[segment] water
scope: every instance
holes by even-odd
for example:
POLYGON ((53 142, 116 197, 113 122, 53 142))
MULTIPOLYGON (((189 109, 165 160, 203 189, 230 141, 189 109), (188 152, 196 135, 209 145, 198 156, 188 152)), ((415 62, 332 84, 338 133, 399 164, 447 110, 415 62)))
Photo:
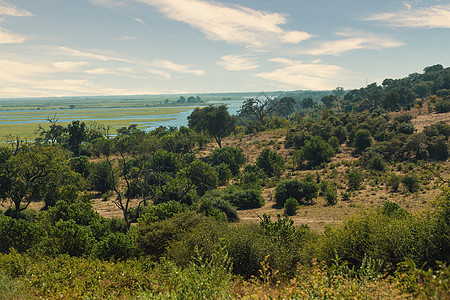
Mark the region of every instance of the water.
MULTIPOLYGON (((134 116, 130 111, 130 115, 125 115, 118 117, 108 117, 108 109, 103 108, 99 109, 88 108, 87 110, 91 111, 95 110, 104 111, 104 117, 81 115, 75 117, 60 115, 62 111, 61 109, 39 110, 39 114, 45 113, 45 115, 28 117, 27 113, 36 113, 36 110, 12 110, 7 113, 24 113, 24 115, 7 116, 3 116, 0 120, 0 124, 6 124, 10 125, 19 124, 33 124, 46 123, 48 117, 56 116, 60 122, 70 122, 74 120, 87 121, 95 121, 99 123, 108 120, 127 120, 131 119, 136 120, 142 120, 133 122, 140 125, 144 130, 151 130, 160 126, 164 126, 168 127, 172 126, 177 127, 188 125, 187 117, 192 113, 193 109, 173 114, 160 114, 144 115, 134 116), (155 122, 148 121, 154 119, 161 119, 155 122)), ((242 105, 243 100, 232 100, 228 101, 209 101, 205 103, 209 105, 225 104, 227 106, 229 114, 235 115, 242 105)), ((119 110, 123 112, 129 109, 135 110, 138 108, 111 108, 111 110, 119 110)), ((64 113, 70 112, 70 110, 64 110, 64 113)), ((84 109, 76 109, 79 111, 84 109)), ((176 108, 180 108, 178 105, 176 108)))

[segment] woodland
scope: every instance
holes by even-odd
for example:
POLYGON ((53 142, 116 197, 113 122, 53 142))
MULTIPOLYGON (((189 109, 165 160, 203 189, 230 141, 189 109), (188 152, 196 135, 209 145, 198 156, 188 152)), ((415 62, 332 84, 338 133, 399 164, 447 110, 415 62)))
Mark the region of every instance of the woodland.
POLYGON ((375 83, 351 91, 340 87, 317 98, 301 97, 302 93, 287 92, 279 97, 262 95, 245 99, 237 115, 230 115, 225 105, 199 106, 188 116, 188 127, 163 127, 145 132, 136 124, 120 128, 114 136, 105 125, 75 120, 64 126, 54 117, 46 127, 38 126, 33 143, 10 137, 0 148, 0 299, 373 299, 449 299, 450 257, 450 143, 450 68, 435 64, 401 79, 385 79, 380 86, 375 83), (113 206, 113 216, 105 214, 94 203, 113 206), (312 213, 325 220, 320 225, 306 221, 312 213))

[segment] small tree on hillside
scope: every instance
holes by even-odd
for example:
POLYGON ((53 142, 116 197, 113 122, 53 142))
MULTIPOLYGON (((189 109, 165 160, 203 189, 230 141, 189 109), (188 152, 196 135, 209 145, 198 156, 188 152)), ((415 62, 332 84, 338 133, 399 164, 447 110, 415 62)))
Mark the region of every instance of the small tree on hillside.
POLYGON ((189 127, 193 129, 198 132, 204 132, 213 137, 218 144, 221 149, 222 146, 221 142, 223 138, 229 135, 235 131, 236 125, 236 117, 230 116, 225 105, 215 106, 211 106, 213 105, 203 108, 196 108, 188 117, 189 127))
POLYGON ((280 176, 283 171, 285 166, 284 163, 285 163, 283 158, 278 153, 267 148, 264 148, 257 158, 257 160, 256 165, 263 170, 266 175, 270 177, 276 176, 280 176))

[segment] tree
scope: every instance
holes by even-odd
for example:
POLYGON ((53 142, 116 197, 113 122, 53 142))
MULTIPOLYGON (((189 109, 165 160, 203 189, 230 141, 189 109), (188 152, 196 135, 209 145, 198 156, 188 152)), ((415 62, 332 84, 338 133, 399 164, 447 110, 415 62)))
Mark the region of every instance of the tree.
POLYGON ((300 168, 304 161, 308 161, 309 166, 318 166, 323 163, 329 161, 331 157, 335 154, 333 147, 330 145, 319 136, 316 136, 307 141, 306 141, 303 147, 299 150, 294 152, 294 156, 295 164, 300 168))
POLYGON ((279 106, 278 109, 279 114, 286 118, 289 118, 295 110, 295 99, 291 97, 284 97, 280 99, 278 104, 277 105, 279 106))
POLYGON ((312 108, 314 105, 314 100, 311 98, 304 98, 301 103, 301 106, 305 109, 312 108))
POLYGON ((371 146, 372 142, 372 137, 370 131, 366 129, 360 129, 356 131, 354 138, 353 144, 357 151, 358 152, 362 152, 367 148, 371 146))
MULTIPOLYGON (((81 181, 79 176, 74 172, 70 170, 66 153, 58 146, 43 146, 37 145, 23 145, 15 156, 9 149, 0 147, 0 199, 12 201, 15 207, 14 215, 18 216, 21 210, 25 210, 32 201, 38 201, 44 199, 47 195, 52 198, 60 196, 69 186, 75 187, 79 187, 81 181), (20 206, 24 201, 25 207, 20 206)), ((47 199, 51 202, 55 202, 58 199, 47 199)))
POLYGON ((68 135, 67 142, 67 148, 73 152, 75 156, 79 156, 80 154, 80 148, 82 143, 86 141, 87 135, 86 123, 76 120, 69 124, 67 128, 68 135))
POLYGON ((224 148, 215 149, 212 154, 210 158, 210 162, 212 166, 218 166, 222 164, 227 164, 230 170, 233 175, 237 175, 240 169, 246 161, 246 157, 241 148, 223 147, 224 148))
POLYGON ((256 118, 262 129, 262 125, 264 124, 264 118, 268 116, 275 111, 279 109, 279 107, 282 102, 278 101, 279 102, 272 102, 270 98, 266 95, 264 95, 264 98, 259 97, 253 98, 249 98, 244 101, 239 112, 239 114, 243 115, 247 115, 256 118))
POLYGON ((321 102, 328 108, 332 108, 334 104, 337 100, 337 97, 334 95, 329 95, 321 98, 321 102))
POLYGON ((203 108, 196 108, 188 117, 189 127, 193 129, 198 132, 205 132, 209 135, 213 137, 218 144, 220 149, 222 146, 221 142, 223 138, 229 135, 235 131, 236 125, 236 117, 230 116, 225 105, 215 106, 210 105, 210 106, 203 108))
POLYGON ((256 164, 259 168, 263 170, 266 175, 270 177, 276 176, 280 176, 284 169, 284 160, 281 155, 278 154, 278 153, 267 148, 264 148, 257 158, 257 160, 256 164))

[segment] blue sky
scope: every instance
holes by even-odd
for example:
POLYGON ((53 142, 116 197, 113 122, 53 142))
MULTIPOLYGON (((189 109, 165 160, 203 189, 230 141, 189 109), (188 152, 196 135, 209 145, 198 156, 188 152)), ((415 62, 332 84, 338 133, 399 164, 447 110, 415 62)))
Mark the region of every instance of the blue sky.
POLYGON ((450 1, 395 1, 317 0, 313 1, 293 0, 234 0, 220 1, 198 0, 0 0, 0 97, 29 97, 182 93, 266 91, 307 89, 315 90, 332 89, 340 85, 347 89, 363 87, 367 81, 380 83, 385 78, 400 78, 434 64, 450 65, 450 1))

